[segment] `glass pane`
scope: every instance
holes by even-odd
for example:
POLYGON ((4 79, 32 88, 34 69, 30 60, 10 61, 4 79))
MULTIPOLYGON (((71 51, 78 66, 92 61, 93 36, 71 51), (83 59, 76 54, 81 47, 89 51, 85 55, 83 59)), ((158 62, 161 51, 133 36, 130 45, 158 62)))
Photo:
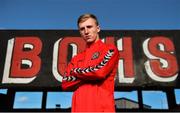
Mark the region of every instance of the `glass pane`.
POLYGON ((175 89, 175 92, 176 104, 179 104, 180 106, 180 89, 175 89))
POLYGON ((161 91, 144 91, 142 92, 143 98, 143 104, 150 106, 151 106, 151 109, 168 109, 168 106, 166 93, 165 93, 161 91))
POLYGON ((138 99, 137 95, 137 91, 133 91, 129 92, 115 92, 114 95, 115 99, 116 109, 134 109, 137 108, 135 109, 139 108, 138 99))
POLYGON ((46 109, 47 108, 52 109, 57 108, 55 109, 62 108, 60 109, 65 108, 63 109, 71 108, 71 102, 72 96, 72 92, 48 92, 47 99, 46 109))
POLYGON ((0 89, 0 94, 7 94, 7 89, 0 89))
POLYGON ((16 92, 15 96, 14 107, 15 108, 29 108, 27 109, 33 108, 31 109, 36 108, 41 108, 42 102, 42 94, 44 93, 40 92, 16 92))

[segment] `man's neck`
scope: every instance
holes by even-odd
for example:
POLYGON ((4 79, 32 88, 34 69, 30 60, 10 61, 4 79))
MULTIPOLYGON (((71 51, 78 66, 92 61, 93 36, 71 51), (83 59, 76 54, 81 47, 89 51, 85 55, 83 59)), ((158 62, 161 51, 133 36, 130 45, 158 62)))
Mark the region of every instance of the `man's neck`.
POLYGON ((88 43, 87 42, 87 46, 88 48, 95 44, 95 43, 99 41, 99 39, 95 40, 94 42, 88 43))

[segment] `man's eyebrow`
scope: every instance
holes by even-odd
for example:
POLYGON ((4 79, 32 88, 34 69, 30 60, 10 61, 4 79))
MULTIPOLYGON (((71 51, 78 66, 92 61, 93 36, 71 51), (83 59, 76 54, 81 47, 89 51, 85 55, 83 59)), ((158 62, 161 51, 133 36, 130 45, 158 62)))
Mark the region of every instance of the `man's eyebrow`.
POLYGON ((92 25, 87 25, 88 28, 92 27, 92 25))
POLYGON ((78 29, 82 30, 86 28, 85 27, 81 27, 78 29))

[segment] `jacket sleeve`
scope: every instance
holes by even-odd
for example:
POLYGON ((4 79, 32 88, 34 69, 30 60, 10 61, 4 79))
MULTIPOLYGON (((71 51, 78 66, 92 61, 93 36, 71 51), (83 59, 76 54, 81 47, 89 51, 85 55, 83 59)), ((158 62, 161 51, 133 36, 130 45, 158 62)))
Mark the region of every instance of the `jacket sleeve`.
MULTIPOLYGON (((69 81, 63 80, 62 85, 62 89, 66 91, 73 91, 77 89, 83 82, 82 81, 77 79, 78 80, 73 81, 69 81)), ((70 77, 71 77, 71 76, 70 75, 70 77)))
POLYGON ((76 89, 83 83, 82 80, 81 80, 74 76, 70 74, 71 69, 74 67, 74 63, 75 63, 73 60, 73 58, 70 63, 68 65, 66 69, 65 76, 64 74, 61 86, 63 90, 70 91, 74 91, 76 89))
POLYGON ((119 53, 116 47, 114 46, 111 47, 105 50, 105 54, 103 54, 103 58, 99 60, 96 64, 88 67, 83 68, 78 67, 71 69, 71 74, 75 75, 78 78, 84 80, 100 80, 105 78, 113 69, 118 62, 119 57, 119 53))

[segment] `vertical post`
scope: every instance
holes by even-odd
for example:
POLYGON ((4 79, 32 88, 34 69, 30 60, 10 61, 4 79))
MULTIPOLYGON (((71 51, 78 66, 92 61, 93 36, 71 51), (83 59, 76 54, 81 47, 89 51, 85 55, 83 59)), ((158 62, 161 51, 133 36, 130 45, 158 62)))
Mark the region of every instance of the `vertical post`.
POLYGON ((143 103, 142 94, 142 90, 138 89, 137 91, 138 95, 138 99, 139 107, 140 111, 143 111, 144 107, 143 109, 143 103))
POLYGON ((167 96, 168 106, 170 111, 173 111, 175 109, 176 105, 175 93, 173 88, 170 88, 165 91, 167 96))
POLYGON ((47 91, 43 91, 42 104, 42 109, 41 107, 42 111, 46 111, 46 107, 47 97, 47 91))
POLYGON ((11 89, 11 88, 7 90, 7 100, 6 101, 8 105, 7 107, 7 111, 13 111, 13 108, 15 96, 15 89, 11 89))

